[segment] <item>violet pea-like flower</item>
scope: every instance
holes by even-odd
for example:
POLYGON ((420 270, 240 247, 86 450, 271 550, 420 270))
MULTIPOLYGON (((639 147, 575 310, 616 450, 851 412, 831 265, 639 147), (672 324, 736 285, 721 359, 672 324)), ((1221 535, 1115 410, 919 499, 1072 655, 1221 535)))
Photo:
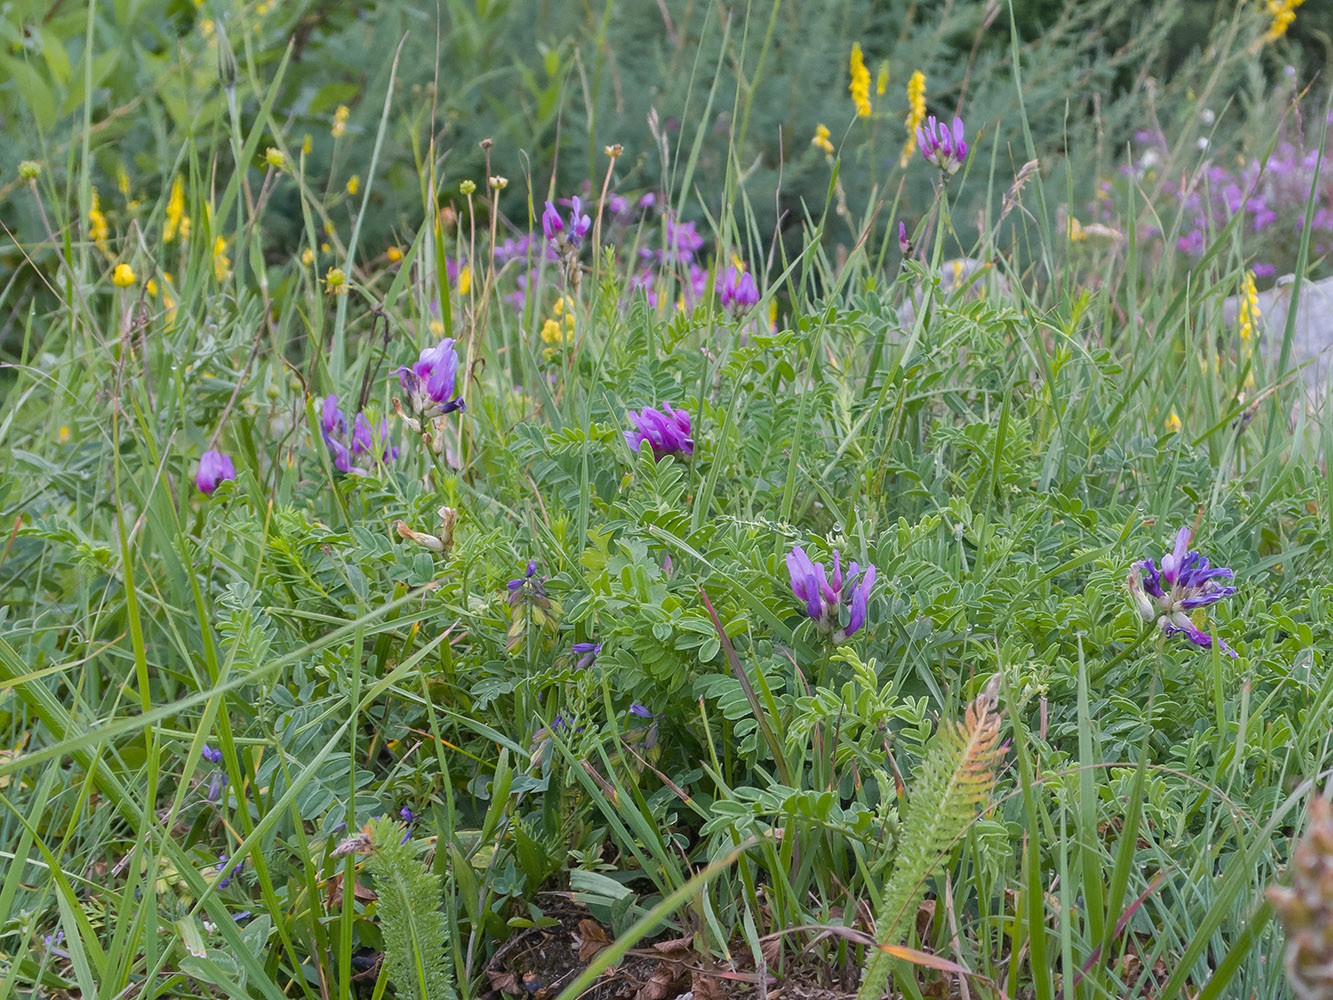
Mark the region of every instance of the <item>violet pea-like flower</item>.
POLYGON ((199 491, 208 494, 214 492, 220 482, 227 480, 235 480, 236 475, 233 463, 229 457, 216 450, 208 450, 201 455, 196 478, 196 485, 199 491))
POLYGON ((409 366, 402 366, 396 370, 402 387, 407 394, 409 407, 414 414, 432 418, 467 408, 463 400, 455 396, 458 372, 460 363, 453 338, 446 338, 437 345, 423 349, 416 362, 409 366))
POLYGON ((721 282, 719 296, 722 305, 740 311, 751 307, 758 303, 760 295, 753 277, 749 272, 741 272, 733 265, 728 267, 721 282))
POLYGON ((646 407, 639 412, 629 411, 628 416, 636 430, 624 431, 624 437, 631 450, 637 453, 641 445, 646 441, 651 445, 655 459, 659 461, 667 455, 691 456, 693 451, 693 441, 690 435, 691 424, 689 415, 682 409, 674 409, 668 404, 664 404, 662 410, 646 407))
POLYGON ((1197 629, 1189 613, 1213 604, 1236 593, 1238 588, 1226 582, 1235 578, 1230 568, 1211 566, 1207 558, 1189 549, 1192 533, 1190 527, 1184 527, 1177 533, 1173 550, 1162 556, 1160 569, 1151 558, 1135 563, 1128 577, 1127 586, 1136 609, 1145 623, 1158 625, 1166 635, 1184 635, 1196 646, 1210 649, 1215 642, 1224 653, 1234 658, 1238 654, 1219 638, 1197 629))
POLYGON ((876 567, 868 563, 863 572, 856 562, 851 563, 846 578, 842 573, 840 553, 835 550, 831 581, 824 566, 813 562, 799 544, 786 557, 793 593, 804 605, 804 610, 821 632, 832 635, 835 641, 840 642, 856 633, 865 623, 868 600, 874 584, 876 567), (847 622, 842 624, 842 608, 847 607, 847 622))
POLYGON ((595 663, 602 650, 602 644, 593 642, 579 642, 573 644, 572 649, 573 654, 578 657, 575 666, 576 670, 586 669, 595 663))
POLYGON ((353 420, 350 435, 346 415, 337 405, 338 395, 331 394, 322 400, 320 423, 322 436, 333 457, 333 465, 341 472, 368 476, 372 466, 389 462, 397 458, 398 448, 390 442, 387 420, 381 420, 378 429, 373 428, 365 416, 358 412, 353 420))
POLYGON ((918 145, 924 158, 938 167, 947 175, 952 175, 958 171, 966 160, 968 148, 965 138, 965 128, 961 118, 955 116, 951 126, 937 120, 934 116, 930 116, 924 126, 916 129, 918 145))

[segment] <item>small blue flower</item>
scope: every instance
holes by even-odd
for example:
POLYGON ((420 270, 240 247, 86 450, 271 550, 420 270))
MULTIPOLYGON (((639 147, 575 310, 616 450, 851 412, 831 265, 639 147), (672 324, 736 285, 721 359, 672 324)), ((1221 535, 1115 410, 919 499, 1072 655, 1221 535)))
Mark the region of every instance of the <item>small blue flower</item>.
POLYGON ((220 749, 213 749, 206 743, 201 750, 201 756, 207 761, 215 765, 221 764, 223 759, 223 755, 220 749))
POLYGON ((218 889, 222 889, 228 887, 232 881, 240 872, 244 862, 239 862, 228 871, 229 857, 225 852, 220 854, 217 869, 221 876, 216 883, 218 889))
POLYGON ((647 708, 641 704, 635 703, 629 707, 629 714, 641 718, 652 719, 660 717, 653 713, 647 708))

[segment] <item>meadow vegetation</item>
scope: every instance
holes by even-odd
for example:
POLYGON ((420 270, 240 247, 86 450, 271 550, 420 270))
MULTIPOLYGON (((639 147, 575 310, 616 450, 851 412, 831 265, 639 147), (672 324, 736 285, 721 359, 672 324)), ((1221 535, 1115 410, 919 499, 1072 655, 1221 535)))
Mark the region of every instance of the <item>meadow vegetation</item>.
POLYGON ((1333 527, 1328 466, 1333 410, 1292 361, 1293 324, 1261 333, 1257 288, 1324 277, 1333 237, 1329 96, 1296 32, 1320 0, 1226 3, 1192 46, 1179 39, 1199 4, 1053 4, 613 4, 202 4, 148 1, 6 8, 0 108, 13 141, 0 159, 0 997, 636 997, 979 997, 1195 1000, 1328 996, 1333 849, 1326 797, 1333 759, 1333 527))

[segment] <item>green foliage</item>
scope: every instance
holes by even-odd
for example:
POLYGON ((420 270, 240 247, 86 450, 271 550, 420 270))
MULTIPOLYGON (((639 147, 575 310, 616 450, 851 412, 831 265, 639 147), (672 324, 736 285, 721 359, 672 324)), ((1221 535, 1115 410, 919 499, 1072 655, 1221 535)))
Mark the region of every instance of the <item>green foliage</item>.
POLYGON ((366 834, 371 844, 365 865, 375 878, 375 888, 378 895, 377 914, 384 942, 383 972, 400 996, 423 1000, 451 1000, 456 996, 448 970, 446 946, 448 923, 442 910, 443 882, 440 876, 421 865, 419 844, 406 836, 403 825, 383 817, 367 828, 366 834))

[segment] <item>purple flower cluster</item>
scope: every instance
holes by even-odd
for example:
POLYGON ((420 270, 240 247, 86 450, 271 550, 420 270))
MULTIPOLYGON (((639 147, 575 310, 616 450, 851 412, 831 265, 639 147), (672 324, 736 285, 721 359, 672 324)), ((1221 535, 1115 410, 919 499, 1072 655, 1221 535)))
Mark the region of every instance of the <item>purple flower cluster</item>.
POLYGON ((524 577, 512 579, 505 585, 509 592, 508 603, 515 608, 526 603, 533 603, 544 608, 549 608, 550 603, 543 585, 544 577, 537 575, 537 560, 529 560, 524 577))
POLYGON ((689 414, 681 409, 674 409, 666 403, 661 410, 645 407, 640 411, 629 411, 628 416, 636 429, 623 432, 630 450, 636 453, 644 442, 650 443, 655 459, 659 461, 668 455, 688 457, 693 454, 693 441, 690 435, 691 424, 689 414))
POLYGON ((833 635, 834 641, 841 642, 858 631, 865 622, 868 600, 874 584, 876 567, 868 563, 863 573, 856 562, 851 562, 846 579, 842 575, 839 551, 835 550, 831 581, 823 564, 814 564, 800 545, 793 548, 786 558, 793 593, 804 605, 806 613, 823 633, 833 635), (846 621, 841 620, 846 605, 846 621))
POLYGON ((1188 613, 1211 605, 1238 592, 1234 585, 1222 582, 1234 579, 1233 570, 1223 567, 1211 567, 1207 558, 1189 549, 1192 531, 1184 526, 1177 534, 1173 550, 1162 555, 1160 570, 1151 558, 1136 563, 1128 578, 1127 585, 1136 608, 1145 623, 1156 623, 1166 635, 1184 635, 1197 646, 1210 649, 1215 641, 1222 651, 1233 658, 1238 655, 1219 638, 1198 630, 1188 613))
POLYGON ((934 164, 947 175, 954 175, 966 161, 968 148, 965 138, 965 127, 961 118, 955 116, 951 127, 930 115, 924 126, 916 128, 916 137, 922 156, 929 162, 934 164))
POLYGON ((376 431, 362 412, 357 412, 349 433, 347 417, 338 406, 338 395, 331 394, 323 400, 320 419, 323 438, 333 456, 335 468, 342 472, 369 476, 372 468, 396 459, 399 449, 390 442, 388 421, 382 419, 376 431))
MULTIPOLYGON (((1257 239, 1263 248, 1260 259, 1251 266, 1257 278, 1270 278, 1293 265, 1303 226, 1306 200, 1312 188, 1317 190, 1316 208, 1311 223, 1311 248, 1321 255, 1333 246, 1333 174, 1318 171, 1318 152, 1286 141, 1279 143, 1265 162, 1254 156, 1233 167, 1214 163, 1201 171, 1181 175, 1160 168, 1170 160, 1165 137, 1145 130, 1134 136, 1141 147, 1130 164, 1121 168, 1121 173, 1141 183, 1152 181, 1159 193, 1177 203, 1182 215, 1182 229, 1176 239, 1176 250, 1192 257, 1201 256, 1228 223, 1239 215, 1242 232, 1257 239)), ((1104 220, 1109 218, 1112 201, 1110 187, 1103 182, 1098 202, 1104 220)), ((1141 230, 1152 237, 1162 233, 1155 226, 1144 226, 1141 230)))
POLYGON ((545 201, 545 209, 541 217, 542 227, 547 240, 555 242, 565 240, 577 247, 591 227, 591 218, 583 211, 582 200, 576 195, 569 199, 570 209, 568 235, 565 235, 566 226, 558 210, 550 200, 545 201))
POLYGON ((402 387, 408 395, 409 407, 413 413, 432 418, 465 408, 464 401, 456 395, 459 360, 452 338, 446 338, 436 345, 422 350, 417 361, 409 366, 403 366, 396 370, 402 387))
POLYGON ((757 305, 760 295, 753 277, 749 272, 739 272, 733 264, 726 271, 719 287, 719 295, 722 306, 740 312, 757 305))
POLYGON ((196 477, 196 486, 200 492, 211 495, 222 481, 235 480, 236 476, 234 465, 229 457, 216 450, 210 450, 202 453, 196 477))

